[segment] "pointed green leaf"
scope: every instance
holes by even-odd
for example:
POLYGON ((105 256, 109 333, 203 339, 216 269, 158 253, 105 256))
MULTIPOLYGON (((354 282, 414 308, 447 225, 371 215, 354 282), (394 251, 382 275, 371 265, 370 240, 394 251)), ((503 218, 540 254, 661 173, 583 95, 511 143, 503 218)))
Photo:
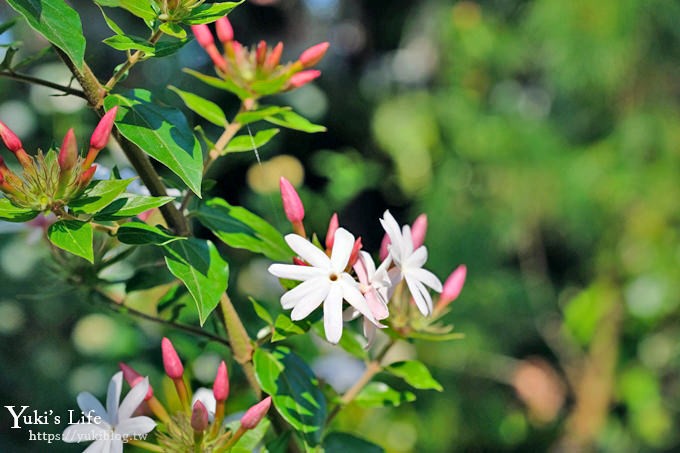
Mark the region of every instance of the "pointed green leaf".
POLYGON ((102 42, 117 50, 123 51, 134 50, 140 50, 145 52, 147 56, 153 55, 155 51, 155 47, 146 40, 145 39, 128 35, 125 36, 121 35, 117 35, 104 39, 102 42))
POLYGON ((249 124, 261 120, 265 119, 267 117, 275 115, 281 112, 286 111, 291 109, 290 107, 268 106, 261 106, 258 110, 250 111, 243 112, 238 114, 234 119, 234 121, 242 125, 249 124))
POLYGON ((228 91, 233 93, 243 100, 252 97, 251 93, 240 87, 230 80, 227 80, 205 75, 197 71, 185 67, 182 72, 189 74, 207 84, 216 88, 228 91))
POLYGON ((208 100, 189 92, 184 91, 172 86, 168 86, 168 88, 178 94, 188 108, 205 119, 218 126, 223 127, 228 124, 227 120, 224 113, 218 105, 208 100))
POLYGON ((333 432, 326 435, 323 442, 324 452, 327 453, 343 453, 350 452, 373 453, 383 453, 384 449, 377 445, 348 433, 338 432, 333 432))
POLYGON ((173 37, 180 39, 184 39, 187 37, 187 33, 185 29, 180 25, 176 23, 172 22, 165 22, 160 25, 160 30, 166 34, 173 37))
POLYGON ((326 404, 324 395, 319 388, 317 379, 307 364, 287 347, 279 346, 270 351, 260 348, 255 351, 253 360, 256 376, 263 390, 272 396, 273 404, 284 419, 303 435, 306 441, 313 445, 317 445, 320 441, 326 416, 326 404))
POLYGON ((388 372, 403 379, 407 383, 413 387, 419 389, 433 389, 439 391, 443 391, 443 387, 431 375, 429 371, 423 363, 415 360, 410 360, 393 363, 386 368, 388 372))
POLYGON ((263 219, 244 208, 230 205, 224 200, 219 198, 213 198, 205 203, 201 203, 195 213, 196 218, 207 228, 211 230, 218 238, 231 247, 245 249, 262 254, 276 261, 287 261, 293 258, 293 253, 283 239, 282 235, 273 227, 263 219))
POLYGON ((77 12, 63 0, 7 0, 8 4, 25 18, 31 27, 64 52, 79 69, 83 67, 86 42, 82 30, 81 19, 77 12))
POLYGON ((103 220, 114 221, 135 216, 151 209, 162 206, 174 200, 174 197, 156 197, 128 194, 126 193, 119 196, 103 209, 95 214, 95 220, 103 220))
POLYGON ((83 193, 75 199, 69 202, 69 207, 73 213, 80 214, 93 214, 107 206, 119 195, 123 192, 134 178, 124 180, 99 180, 93 181, 83 193))
MULTIPOLYGON (((246 431, 246 432, 238 441, 230 451, 230 453, 237 453, 240 451, 246 453, 250 453, 254 451, 259 451, 258 446, 260 444, 271 424, 267 418, 264 418, 254 429, 246 431)), ((240 426, 240 420, 234 420, 226 425, 231 429, 231 432, 236 432, 240 426)))
POLYGON ((145 290, 168 284, 174 281, 176 282, 176 278, 171 274, 165 266, 154 265, 136 269, 134 274, 125 283, 125 289, 127 293, 135 291, 145 290))
POLYGON ((203 170, 203 158, 200 144, 193 134, 186 119, 180 110, 173 108, 160 106, 153 103, 153 95, 148 91, 140 89, 135 89, 122 94, 116 94, 107 96, 104 102, 106 110, 119 106, 116 125, 121 134, 141 148, 145 152, 165 165, 184 181, 191 190, 199 196, 203 170))
POLYGON ((253 306, 254 310, 259 318, 269 325, 273 325, 273 320, 270 314, 267 309, 253 298, 249 297, 250 302, 253 306))
POLYGON ((232 10, 243 2, 243 0, 236 2, 224 2, 200 5, 199 7, 193 9, 188 17, 184 18, 182 22, 191 25, 195 25, 215 22, 222 17, 226 16, 232 10))
POLYGON ((98 5, 108 7, 119 7, 124 9, 136 16, 148 21, 153 20, 158 16, 151 6, 151 2, 147 1, 133 0, 94 0, 98 5))
POLYGON ((18 207, 14 205, 6 198, 2 198, 0 201, 0 220, 12 222, 26 222, 35 218, 39 213, 39 211, 35 211, 27 208, 18 207))
POLYGON ((229 274, 228 264, 220 255, 216 247, 209 241, 192 238, 185 240, 177 241, 164 246, 164 253, 167 266, 171 273, 181 280, 189 291, 196 304, 201 325, 203 325, 209 315, 218 304, 221 296, 227 289, 229 274))
POLYGON ((286 339, 291 336, 304 334, 310 329, 312 325, 309 321, 305 319, 297 321, 292 321, 289 316, 279 313, 274 324, 274 329, 272 333, 272 342, 277 342, 286 339))
POLYGON ((83 258, 92 263, 94 262, 93 245, 93 229, 91 223, 74 220, 60 220, 51 225, 48 230, 48 238, 54 245, 73 254, 83 258))
POLYGON ((354 401, 359 405, 363 407, 373 407, 398 406, 406 402, 411 402, 416 399, 415 395, 411 392, 406 391, 400 392, 390 387, 386 384, 381 382, 371 382, 358 394, 354 401))
POLYGON ((179 40, 174 40, 170 42, 166 41, 163 41, 156 43, 154 52, 156 58, 166 57, 174 54, 187 44, 189 42, 193 40, 189 38, 179 40))
POLYGON ((245 135, 241 135, 233 138, 229 143, 223 154, 235 152, 243 152, 258 149, 267 144, 273 137, 279 133, 279 129, 269 129, 265 130, 259 131, 253 136, 249 134, 245 135))
POLYGON ((285 110, 273 115, 265 118, 265 120, 273 124, 292 129, 310 133, 322 132, 326 131, 326 127, 314 124, 291 110, 285 110))
POLYGON ((143 222, 135 221, 121 225, 116 232, 116 236, 120 242, 131 245, 165 245, 178 240, 184 240, 185 238, 175 236, 156 226, 149 225, 143 222))

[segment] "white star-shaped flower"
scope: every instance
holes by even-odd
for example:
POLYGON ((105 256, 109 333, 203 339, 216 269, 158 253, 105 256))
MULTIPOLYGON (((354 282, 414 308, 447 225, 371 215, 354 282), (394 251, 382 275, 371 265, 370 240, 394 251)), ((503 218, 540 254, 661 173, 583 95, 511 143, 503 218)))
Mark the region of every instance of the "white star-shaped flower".
POLYGON ((296 234, 288 234, 285 239, 291 249, 310 265, 273 264, 269 268, 270 273, 280 278, 302 281, 302 283, 280 297, 283 309, 292 309, 291 320, 302 320, 323 303, 324 325, 327 340, 332 343, 337 343, 341 338, 343 326, 343 299, 373 323, 378 324, 365 298, 359 289, 359 285, 349 273, 345 272, 354 244, 354 236, 342 227, 335 232, 335 238, 330 258, 322 251, 306 239, 296 234))
POLYGON ((439 279, 431 272, 422 268, 428 257, 426 246, 421 246, 414 250, 410 226, 404 225, 401 230, 398 224, 389 211, 385 211, 384 216, 380 221, 390 239, 391 243, 388 247, 390 256, 395 265, 389 272, 393 284, 404 279, 415 302, 421 313, 426 316, 430 315, 433 309, 431 296, 426 286, 438 292, 442 292, 442 285, 439 279))
POLYGON ((87 392, 80 393, 77 397, 78 404, 83 413, 92 416, 90 423, 80 423, 71 425, 65 429, 62 435, 62 440, 68 443, 87 441, 95 441, 84 451, 88 453, 121 453, 123 449, 123 439, 144 435, 153 430, 156 424, 151 418, 144 416, 131 417, 133 413, 143 401, 147 393, 149 385, 148 377, 141 381, 131 389, 119 405, 122 387, 123 373, 118 371, 112 378, 109 384, 105 409, 99 401, 91 394, 87 392))

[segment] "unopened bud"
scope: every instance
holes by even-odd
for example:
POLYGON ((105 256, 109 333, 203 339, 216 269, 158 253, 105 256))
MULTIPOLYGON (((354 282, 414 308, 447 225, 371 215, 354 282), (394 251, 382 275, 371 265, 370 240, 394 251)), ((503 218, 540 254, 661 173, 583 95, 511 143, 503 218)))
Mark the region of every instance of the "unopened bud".
POLYGON ((286 178, 282 177, 280 179, 280 188, 283 206, 287 219, 292 223, 296 223, 301 222, 304 218, 304 207, 300 198, 297 192, 291 183, 286 178))
POLYGON ((354 245, 352 251, 349 258, 348 265, 351 268, 357 262, 359 255, 360 250, 361 252, 362 246, 362 241, 361 237, 359 237, 355 240, 354 245))
POLYGON ((271 397, 267 397, 267 398, 248 409, 241 419, 241 425, 244 429, 248 430, 253 429, 257 426, 264 417, 268 411, 271 405, 271 397))
POLYGON ((385 260, 387 257, 389 253, 389 245, 391 244, 391 240, 387 234, 385 234, 381 242, 381 244, 379 252, 379 257, 381 261, 385 260))
POLYGON ((462 289, 465 282, 467 269, 465 265, 461 265, 452 272, 443 285, 443 289, 436 307, 439 309, 443 308, 458 297, 462 289))
POLYGON ((73 128, 68 130, 65 136, 60 149, 58 157, 58 163, 61 170, 66 171, 74 167, 78 157, 78 149, 76 139, 73 128))
POLYGON ((12 130, 7 127, 4 123, 0 121, 0 137, 6 146, 11 152, 16 153, 21 150, 23 150, 23 146, 20 140, 12 130))
MULTIPOLYGON (((144 380, 144 377, 139 374, 138 372, 128 365, 122 362, 119 362, 119 367, 123 373, 123 377, 130 386, 133 387, 139 383, 139 382, 144 380)), ((153 397, 153 388, 149 385, 147 393, 144 399, 146 402, 153 397)))
POLYGON ((293 263, 296 265, 305 266, 309 266, 309 264, 305 261, 299 257, 298 258, 297 256, 293 258, 293 263))
POLYGON ((325 240, 325 243, 327 250, 331 250, 334 243, 335 233, 339 226, 339 222, 337 213, 334 213, 330 220, 325 240))
POLYGON ((192 25, 191 29, 199 45, 205 49, 209 46, 214 45, 214 40, 211 32, 207 24, 200 24, 198 25, 192 25))
POLYGON ((197 432, 202 432, 206 430, 209 424, 209 419, 208 412, 204 404, 198 399, 193 406, 191 417, 191 427, 197 432))
POLYGON ((329 42, 324 42, 313 46, 304 51, 299 58, 300 63, 306 68, 316 65, 323 57, 326 53, 329 47, 329 42))
POLYGON ((420 214, 416 219, 412 225, 411 229, 411 233, 413 245, 413 248, 416 249, 423 245, 427 230, 428 225, 427 214, 420 214))
POLYGON ((91 137, 90 143, 90 147, 100 150, 106 146, 109 140, 116 116, 118 108, 118 106, 114 106, 102 117, 95 129, 91 137))
POLYGON ((174 380, 177 379, 181 379, 183 374, 184 369, 181 361, 175 349, 170 340, 166 337, 164 337, 161 344, 162 350, 162 358, 165 371, 168 376, 174 380))
POLYGON ((304 70, 293 75, 289 80, 289 88, 293 89, 298 88, 318 78, 322 73, 318 70, 304 70))
POLYGON ((216 28, 218 39, 223 43, 225 43, 233 40, 234 34, 233 29, 227 17, 226 16, 221 18, 216 21, 216 28))
POLYGON ((278 42, 276 46, 271 50, 267 56, 264 64, 264 68, 271 71, 279 64, 283 49, 283 42, 278 42))
POLYGON ((258 44, 257 46, 256 53, 256 60, 257 66, 262 66, 265 60, 265 59, 267 52, 267 45, 265 41, 261 40, 258 44))
POLYGON ((78 183, 80 187, 84 189, 89 184, 93 177, 96 171, 97 167, 96 165, 92 165, 91 167, 84 171, 81 175, 78 183))
POLYGON ((216 401, 224 401, 228 398, 229 392, 229 380, 228 373, 226 365, 224 361, 222 361, 219 366, 217 372, 214 382, 213 387, 213 393, 216 401))

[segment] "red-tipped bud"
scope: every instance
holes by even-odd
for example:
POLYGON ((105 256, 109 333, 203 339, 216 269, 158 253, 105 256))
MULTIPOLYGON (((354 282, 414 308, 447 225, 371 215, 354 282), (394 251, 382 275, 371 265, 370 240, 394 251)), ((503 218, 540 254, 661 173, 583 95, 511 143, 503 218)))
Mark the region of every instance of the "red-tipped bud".
POLYGON ((60 168, 64 171, 69 170, 74 167, 78 157, 78 148, 74 131, 71 127, 66 134, 62 143, 58 157, 58 163, 60 168))
POLYGON ((412 225, 411 230, 413 245, 414 249, 416 249, 422 245, 423 245, 427 230, 428 222, 426 214, 422 214, 418 216, 412 225))
POLYGON ((289 88, 298 88, 318 78, 322 73, 318 70, 305 70, 295 74, 290 78, 289 83, 289 88))
POLYGON ((214 382, 213 389, 213 393, 216 401, 223 401, 227 400, 229 393, 229 380, 228 373, 226 365, 224 361, 222 361, 219 366, 217 372, 214 382))
POLYGON ((299 257, 298 258, 297 256, 293 258, 293 263, 296 265, 305 266, 309 266, 309 264, 305 261, 299 257))
POLYGON ((212 61, 215 66, 225 72, 227 71, 227 64, 222 54, 218 50, 214 44, 212 44, 205 49, 212 61))
POLYGON ((84 188, 89 184, 93 177, 96 171, 97 167, 96 165, 92 165, 91 167, 84 171, 81 175, 79 180, 79 184, 81 188, 84 188))
POLYGON ((23 150, 23 146, 20 140, 12 130, 7 127, 4 123, 0 121, 0 137, 6 146, 11 152, 16 153, 21 150, 23 150))
POLYGON ((381 261, 385 260, 387 257, 389 253, 389 245, 391 244, 391 240, 387 234, 385 234, 382 240, 379 253, 379 257, 381 261))
POLYGON ((264 68, 268 70, 272 70, 279 64, 283 49, 283 42, 278 42, 276 46, 271 50, 267 56, 264 64, 264 68))
POLYGON ((280 188, 283 205, 286 217, 292 223, 296 223, 301 222, 304 218, 304 207, 300 198, 297 192, 291 183, 286 178, 282 177, 280 179, 280 188))
POLYGON ((191 425, 195 432, 201 432, 205 431, 208 427, 209 423, 209 419, 208 412, 204 404, 198 399, 194 404, 192 411, 191 418, 191 425))
POLYGON ((359 255, 359 253, 362 248, 362 241, 361 237, 358 237, 355 241, 349 260, 348 265, 349 267, 353 267, 356 262, 357 262, 359 255))
POLYGON ((206 48, 214 44, 213 36, 207 24, 200 24, 198 25, 192 25, 191 29, 197 41, 201 47, 206 48))
POLYGON ((326 53, 329 47, 329 42, 324 42, 313 46, 304 51, 299 58, 300 63, 306 68, 316 65, 323 57, 326 53))
POLYGON ((229 21, 226 16, 221 18, 216 21, 216 28, 218 39, 223 43, 225 43, 233 40, 234 34, 233 29, 229 21))
POLYGON ((244 429, 248 430, 253 429, 257 426, 264 417, 268 411, 271 405, 271 397, 267 397, 267 398, 248 409, 241 419, 241 425, 244 429))
MULTIPOLYGON (((133 368, 122 362, 118 363, 120 368, 123 373, 123 377, 130 386, 133 387, 145 378, 138 373, 133 368)), ((147 394, 144 399, 146 401, 153 397, 153 389, 150 384, 148 389, 147 394)))
POLYGON ((452 272, 443 285, 443 289, 436 307, 441 309, 456 299, 459 295, 465 282, 467 269, 465 265, 461 265, 452 272))
POLYGON ((267 45, 265 41, 261 40, 258 44, 257 46, 256 53, 256 62, 258 66, 262 66, 265 61, 265 59, 267 52, 267 45))
POLYGON ((329 251, 333 248, 335 233, 339 226, 338 216, 337 213, 334 213, 330 220, 325 240, 326 247, 329 251))
POLYGON ((91 137, 90 143, 90 147, 99 150, 103 149, 107 144, 109 140, 116 116, 118 108, 118 106, 114 106, 102 117, 95 129, 91 137))
POLYGON ((181 361, 174 347, 168 338, 164 337, 161 344, 162 350, 162 358, 165 371, 168 376, 173 379, 181 379, 183 374, 184 369, 181 361))

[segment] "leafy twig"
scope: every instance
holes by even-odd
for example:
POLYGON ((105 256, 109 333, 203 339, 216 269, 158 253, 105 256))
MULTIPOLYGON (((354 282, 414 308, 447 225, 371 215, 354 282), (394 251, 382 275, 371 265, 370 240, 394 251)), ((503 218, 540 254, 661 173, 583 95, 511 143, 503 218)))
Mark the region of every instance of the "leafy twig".
POLYGON ((60 91, 64 92, 66 94, 73 95, 87 100, 85 93, 81 90, 67 86, 58 84, 53 82, 13 71, 0 71, 0 77, 3 77, 36 85, 40 85, 60 91))

